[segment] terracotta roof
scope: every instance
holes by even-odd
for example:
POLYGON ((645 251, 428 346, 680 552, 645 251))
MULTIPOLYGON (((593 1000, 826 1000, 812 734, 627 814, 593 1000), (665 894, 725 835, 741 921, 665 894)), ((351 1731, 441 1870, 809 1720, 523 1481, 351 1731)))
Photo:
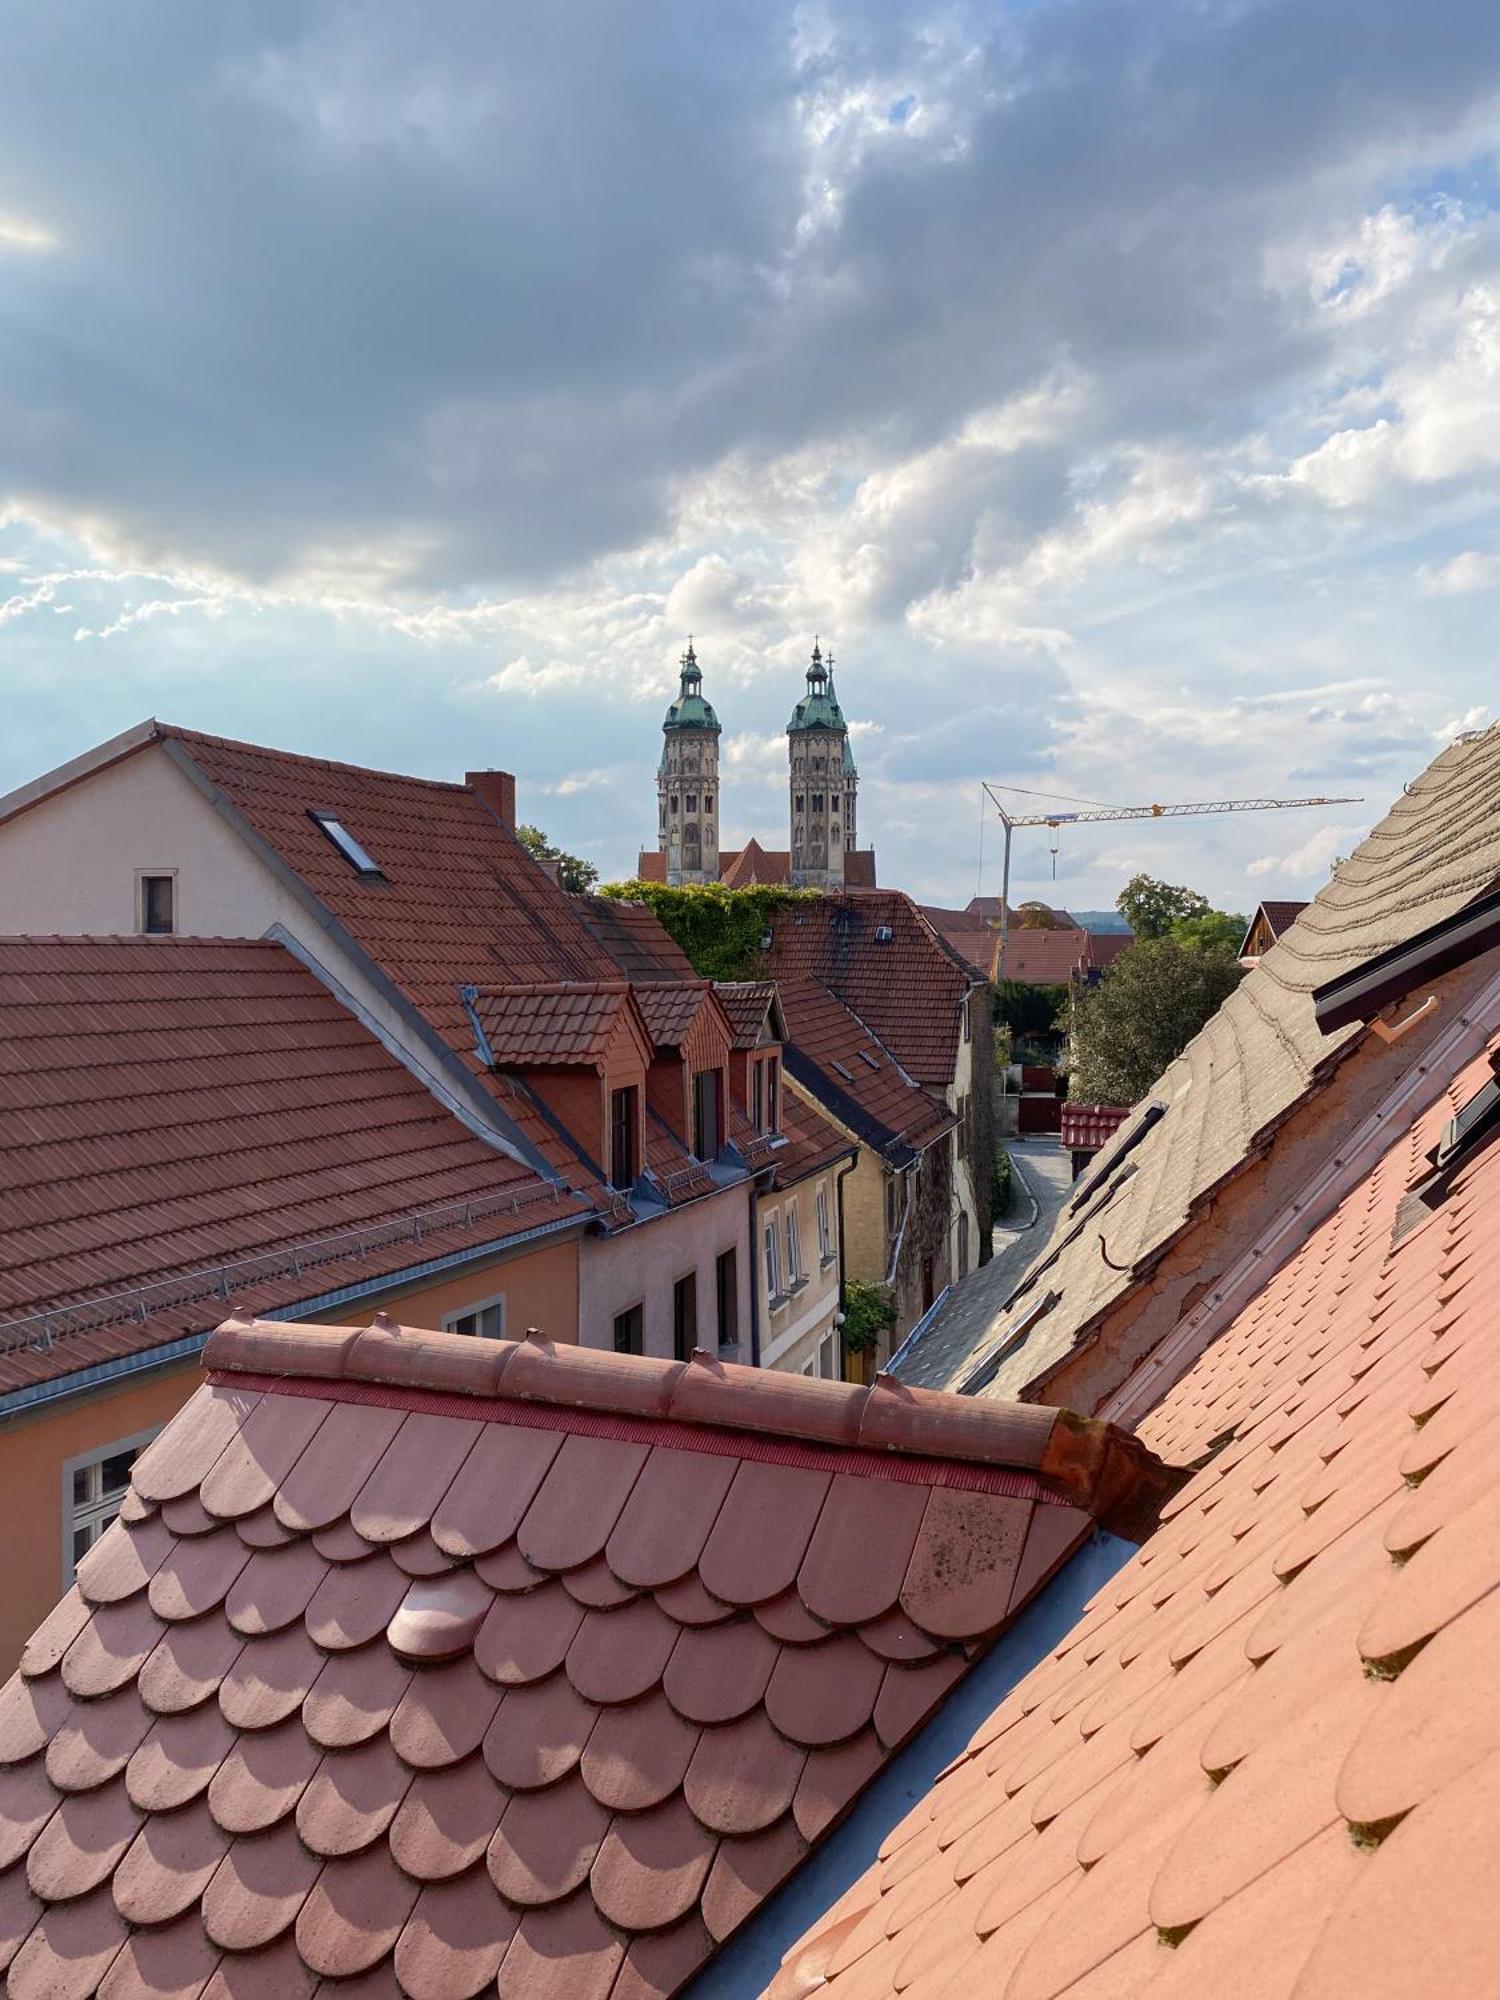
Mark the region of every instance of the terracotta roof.
POLYGON ((625 980, 576 985, 486 987, 473 990, 471 1004, 493 1064, 522 1067, 587 1065, 601 1059, 622 1013, 631 1008, 631 990, 625 980))
MULTIPOLYGON (((1469 903, 1500 876, 1500 726, 1444 750, 1336 872, 1286 936, 1246 977, 1153 1088, 1151 1099, 1166 1107, 1132 1154, 1135 1172, 1110 1201, 1107 1262, 1095 1228, 1075 1232, 1065 1209, 1041 1257, 1057 1254, 1045 1277, 1058 1302, 995 1379, 994 1394, 1011 1396, 1056 1364, 1166 1247, 1188 1227, 1196 1204, 1242 1168, 1262 1141, 1295 1108, 1323 1087, 1360 1029, 1353 1026, 1324 1037, 1314 1018, 1314 990, 1469 903)), ((1408 1043, 1384 1057, 1396 1074, 1412 1057, 1408 1043)))
POLYGON ((720 851, 720 879, 726 887, 739 888, 755 885, 784 886, 790 882, 791 867, 789 850, 766 851, 753 837, 742 850, 720 851))
POLYGON ((1065 1101, 1061 1108, 1061 1144, 1070 1149, 1100 1148, 1109 1141, 1121 1124, 1132 1116, 1133 1107, 1098 1104, 1079 1104, 1065 1101))
POLYGON ((635 995, 654 1045, 659 1049, 676 1049, 682 1047, 701 1011, 706 1005, 713 1005, 713 983, 705 980, 692 980, 649 983, 636 986, 635 995))
MULTIPOLYGON (((1089 935, 1077 929, 1027 929, 1013 923, 1007 933, 1002 977, 1006 980, 1033 985, 1065 984, 1082 974, 1089 965, 1089 935)), ((1122 943, 1128 945, 1132 940, 1125 938, 1122 943)))
POLYGON ((665 883, 667 878, 667 857, 665 853, 657 849, 640 850, 636 878, 643 881, 665 883))
POLYGON ((943 1104, 915 1085, 876 1036, 824 987, 810 980, 788 979, 778 986, 789 1032, 784 1057, 788 1072, 849 1130, 900 1164, 957 1124, 957 1119, 943 1104))
MULTIPOLYGON (((603 936, 618 947, 619 933, 583 910, 591 900, 565 894, 471 788, 317 760, 157 725, 173 752, 185 755, 313 893, 480 1081, 546 1163, 588 1196, 610 1225, 632 1221, 628 1206, 600 1186, 583 1141, 544 1116, 524 1085, 485 1068, 477 1057, 462 989, 470 985, 544 986, 614 982, 621 970, 603 936), (332 813, 377 863, 379 876, 361 876, 311 815, 332 813)), ((681 1200, 710 1190, 679 1141, 661 1130, 652 1163, 662 1180, 675 1175, 681 1200)))
POLYGON ((642 1999, 673 1994, 808 1852, 1007 1620, 1101 1517, 1155 1506, 1166 1487, 1160 1466, 1123 1434, 1054 1416, 723 1367, 402 1331, 299 1328, 240 1322, 214 1338, 207 1385, 138 1461, 121 1519, 80 1564, 78 1584, 32 1640, 0 1702, 0 1847, 11 1995, 310 1993, 318 1980, 361 1982, 325 1989, 446 2000, 488 1988, 528 2000, 642 1999))
POLYGON ((691 962, 648 905, 599 896, 573 898, 581 919, 627 978, 639 981, 696 978, 691 962))
MULTIPOLYGON (((469 1132, 290 954, 271 942, 169 938, 0 939, 0 1322, 210 1271, 207 1283, 169 1288, 175 1308, 145 1322, 131 1306, 58 1316, 55 1343, 0 1334, 0 1391, 20 1387, 209 1327, 224 1309, 216 1266, 237 1265, 234 1291, 287 1306, 341 1281, 316 1272, 342 1255, 362 1278, 429 1258, 406 1226, 384 1241, 357 1235, 452 1206, 457 1226, 443 1249, 493 1240, 586 1207, 469 1132), (319 1240, 329 1251, 300 1274, 281 1265, 290 1246, 319 1240), (275 1270, 245 1263, 274 1252, 275 1270)), ((143 1302, 149 1312, 169 1297, 161 1290, 143 1302)))
POLYGON ((775 1183, 779 1188, 789 1187, 826 1168, 852 1151, 849 1138, 795 1091, 783 1089, 780 1102, 780 1125, 785 1144, 774 1153, 775 1183))
POLYGON ((986 923, 978 922, 967 912, 922 905, 922 914, 953 951, 957 952, 976 979, 987 981, 992 978, 998 943, 998 933, 986 923))
POLYGON ((772 1016, 777 998, 777 990, 774 981, 715 981, 715 990, 731 1024, 734 1048, 743 1050, 752 1049, 759 1044, 768 1027, 768 1017, 772 1016))
POLYGON ((842 1934, 797 1949, 776 1995, 808 1994, 820 1969, 831 1999, 875 2000, 898 1991, 1040 2000, 1065 1993, 1180 2000, 1230 1993, 1315 2000, 1489 1991, 1500 1943, 1491 1873, 1500 1835, 1500 1706, 1493 1667, 1500 1599, 1494 1472, 1500 1353, 1492 1336, 1500 1250, 1500 1146, 1466 1164, 1426 1224, 1391 1247, 1398 1205, 1443 1124, 1491 1074, 1481 1060, 1391 1150, 1146 1420, 1142 1435, 1173 1460, 1202 1464, 1158 1529, 1048 1657, 1014 1689, 883 1848, 881 1862, 838 1907, 842 1934))
POLYGON ((465 984, 543 984, 616 979, 620 969, 579 913, 580 900, 563 893, 468 786, 364 769, 159 725, 159 733, 182 752, 309 888, 448 1042, 467 1058, 471 1040, 458 989, 465 984), (314 811, 335 815, 378 865, 379 876, 361 876, 311 816, 314 811))
POLYGON ((769 969, 783 986, 792 979, 822 983, 875 1034, 917 1082, 946 1086, 953 1081, 959 1043, 961 1004, 973 981, 972 971, 961 965, 909 898, 896 891, 831 896, 780 911, 775 920, 769 969))

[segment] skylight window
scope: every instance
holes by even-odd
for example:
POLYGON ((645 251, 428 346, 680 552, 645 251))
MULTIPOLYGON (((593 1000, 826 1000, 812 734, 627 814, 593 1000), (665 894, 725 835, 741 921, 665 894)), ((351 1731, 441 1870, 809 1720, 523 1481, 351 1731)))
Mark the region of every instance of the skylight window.
POLYGON ((834 1060, 829 1065, 835 1072, 846 1080, 852 1083, 854 1079, 852 1074, 840 1061, 834 1060))
POLYGON ((383 870, 362 845, 336 816, 325 812, 311 811, 309 815, 332 843, 361 876, 380 876, 383 870))
POLYGON ((867 1065, 870 1069, 878 1072, 880 1068, 878 1060, 867 1051, 861 1049, 859 1053, 861 1061, 867 1065))

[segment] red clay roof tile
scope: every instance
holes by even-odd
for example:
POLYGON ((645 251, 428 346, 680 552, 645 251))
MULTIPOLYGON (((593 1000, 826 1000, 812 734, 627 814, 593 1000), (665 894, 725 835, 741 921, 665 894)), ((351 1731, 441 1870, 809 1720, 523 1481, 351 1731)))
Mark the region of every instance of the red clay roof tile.
POLYGON ((854 1894, 871 1913, 849 1932, 838 1912, 790 1954, 776 1994, 798 1992, 796 1966, 826 1956, 832 2000, 935 1978, 1024 2000, 1060 1993, 1195 1995, 1247 1977, 1275 1999, 1481 1986, 1495 1949, 1490 1898, 1470 1868, 1485 1839, 1500 1737, 1482 1663, 1495 1616, 1493 1509, 1482 1465, 1494 1426, 1477 1403, 1471 1421, 1446 1417, 1471 1392, 1489 1407, 1496 1364, 1482 1333, 1484 1291, 1462 1287, 1500 1187, 1500 1152, 1479 1153, 1421 1232, 1392 1244, 1394 1213, 1441 1125, 1490 1072, 1482 1061, 1392 1143, 1390 1153, 1145 1419, 1146 1438, 1201 1468, 1166 1509, 1163 1524, 1048 1658, 1008 1698, 902 1827, 854 1894), (1402 1476, 1426 1472, 1414 1494, 1402 1476))
MULTIPOLYGON (((98 1604, 78 1593, 27 1655, 28 1677, 0 1706, 0 1809, 46 1894, 15 1921, 49 1924, 113 1880, 124 1909, 158 1927, 161 1965, 206 1966, 221 1952, 220 1993, 322 1979, 349 1993, 487 1979, 524 1994, 667 1993, 820 1837, 1004 1618, 1014 1574, 984 1630, 943 1615, 935 1579, 927 1585, 940 1637, 892 1614, 937 1493, 971 1511, 994 1502, 1057 1517, 1036 1575, 1091 1521, 1040 1468, 1057 1457, 1049 1412, 1012 1423, 998 1406, 945 1433, 923 1403, 799 1380, 784 1390, 749 1370, 658 1368, 603 1354, 582 1374, 542 1350, 405 1334, 388 1325, 350 1345, 343 1333, 287 1329, 287 1376, 266 1375, 281 1350, 273 1328, 230 1328, 214 1351, 229 1368, 169 1429, 147 1472, 170 1505, 112 1530, 84 1571, 98 1604), (217 1504, 275 1524, 276 1546, 253 1548, 203 1507, 205 1481, 217 1504), (902 1448, 902 1438, 959 1445, 959 1459, 902 1448), (181 1476, 170 1443, 180 1428, 194 1477, 181 1476)), ((1090 1478, 1070 1433, 1061 1462, 1068 1479, 1090 1478)))
MULTIPOLYGON (((429 1217, 424 1255, 499 1239, 544 1217, 588 1214, 592 1207, 474 1136, 290 954, 271 941, 173 938, 0 939, 0 991, 12 1060, 0 1075, 0 1102, 9 1114, 0 1182, 9 1192, 0 1242, 0 1391, 16 1389, 209 1327, 224 1293, 218 1266, 238 1265, 239 1296, 268 1309, 328 1288, 328 1277, 357 1254, 361 1279, 413 1263, 411 1239, 399 1229, 378 1245, 359 1232, 429 1217), (52 1311, 43 1341, 28 1316, 52 1311), (128 1289, 149 1286, 142 1318, 128 1289), (300 1271, 285 1252, 301 1245, 300 1271)), ((277 1481, 274 1451, 255 1472, 263 1492, 277 1481)), ((220 1511, 249 1511, 251 1492, 220 1511)))

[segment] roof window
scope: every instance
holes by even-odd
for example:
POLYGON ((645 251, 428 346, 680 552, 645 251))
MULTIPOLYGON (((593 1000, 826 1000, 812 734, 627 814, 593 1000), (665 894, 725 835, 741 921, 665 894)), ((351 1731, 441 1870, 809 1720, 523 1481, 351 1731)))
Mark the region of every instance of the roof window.
POLYGON ((313 810, 308 814, 332 843, 361 876, 380 876, 383 870, 362 845, 348 830, 338 817, 329 813, 313 810))
POLYGON ((1491 1058, 1492 1077, 1443 1127, 1436 1145, 1425 1155, 1431 1169, 1409 1189, 1398 1206, 1392 1236, 1393 1248, 1432 1214, 1444 1202, 1455 1175, 1500 1133, 1500 1055, 1491 1058))
POLYGON ((852 1074, 840 1061, 832 1060, 829 1066, 840 1076, 852 1083, 854 1079, 852 1074))
POLYGON ((890 944, 893 940, 893 930, 891 926, 882 924, 876 927, 874 934, 874 941, 879 944, 890 944))
POLYGON ((881 1068, 878 1060, 867 1051, 859 1050, 860 1060, 867 1065, 870 1069, 878 1072, 881 1068))

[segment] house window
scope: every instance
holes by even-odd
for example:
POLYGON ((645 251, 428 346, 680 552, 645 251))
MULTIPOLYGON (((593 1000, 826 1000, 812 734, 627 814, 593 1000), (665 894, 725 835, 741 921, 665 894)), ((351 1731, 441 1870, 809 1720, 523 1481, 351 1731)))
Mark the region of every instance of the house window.
POLYGON ((774 1133, 779 1130, 779 1058, 772 1056, 756 1063, 753 1067, 753 1088, 752 1092, 753 1122, 756 1130, 761 1133, 774 1133))
POLYGON ((779 1234, 773 1222, 766 1225, 763 1237, 765 1275, 768 1298, 773 1305, 781 1300, 782 1292, 779 1234))
POLYGON ((816 1215, 819 1243, 820 1263, 825 1266, 833 1260, 833 1249, 828 1192, 826 1187, 820 1187, 816 1194, 816 1215))
POLYGON ((615 1316, 613 1324, 613 1351, 638 1355, 643 1353, 643 1305, 638 1303, 615 1316))
POLYGON ((716 1069, 696 1073, 693 1083, 694 1151, 699 1160, 712 1160, 717 1157, 721 1143, 720 1104, 719 1100, 720 1076, 716 1069))
POLYGON ((838 1379, 839 1373, 837 1348, 838 1344, 836 1331, 831 1329, 820 1338, 818 1353, 818 1374, 825 1379, 838 1379))
POLYGON ((787 1278, 790 1286, 796 1286, 802 1278, 798 1218, 796 1206, 789 1206, 786 1212, 785 1228, 787 1255, 787 1278))
POLYGON ((720 1348, 738 1344, 738 1308, 737 1251, 732 1247, 717 1256, 715 1272, 717 1338, 720 1348))
POLYGON ((334 814, 312 810, 309 816, 331 842, 361 876, 379 876, 382 872, 379 865, 362 845, 334 814))
POLYGON ((501 1294, 477 1303, 461 1312, 445 1316, 442 1322, 443 1329, 462 1335, 491 1339, 499 1339, 505 1337, 506 1319, 505 1295, 501 1294))
POLYGON ((175 928, 175 877, 169 873, 141 874, 139 878, 139 930, 149 935, 171 935, 175 928))
POLYGON ((637 1177, 637 1089, 632 1085, 612 1091, 610 1105, 611 1116, 610 1139, 610 1184, 617 1189, 629 1189, 637 1177))
POLYGON ((682 1362, 688 1360, 697 1344, 697 1275, 695 1271, 677 1280, 673 1289, 674 1357, 682 1362))
POLYGON ((147 1431, 109 1444, 81 1457, 68 1460, 63 1467, 64 1493, 63 1586, 71 1585, 76 1565, 115 1519, 130 1482, 132 1465, 157 1432, 147 1431))

